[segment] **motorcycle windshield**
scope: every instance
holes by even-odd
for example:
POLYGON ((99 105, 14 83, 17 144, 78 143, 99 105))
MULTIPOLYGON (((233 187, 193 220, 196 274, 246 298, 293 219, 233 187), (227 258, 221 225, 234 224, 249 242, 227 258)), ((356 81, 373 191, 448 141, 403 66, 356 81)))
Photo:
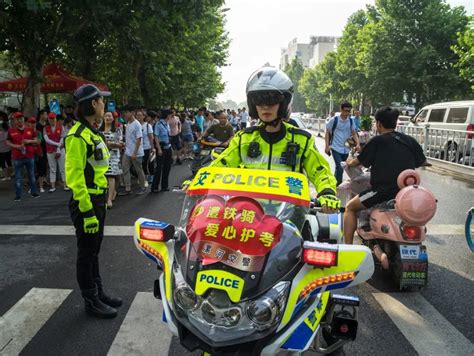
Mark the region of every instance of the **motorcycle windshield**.
POLYGON ((218 168, 207 167, 200 170, 188 189, 179 226, 180 236, 176 245, 176 258, 186 282, 199 295, 205 295, 208 290, 218 289, 227 292, 229 299, 234 303, 252 298, 262 293, 284 278, 301 260, 302 242, 301 231, 309 205, 309 189, 305 176, 299 173, 289 172, 218 168))

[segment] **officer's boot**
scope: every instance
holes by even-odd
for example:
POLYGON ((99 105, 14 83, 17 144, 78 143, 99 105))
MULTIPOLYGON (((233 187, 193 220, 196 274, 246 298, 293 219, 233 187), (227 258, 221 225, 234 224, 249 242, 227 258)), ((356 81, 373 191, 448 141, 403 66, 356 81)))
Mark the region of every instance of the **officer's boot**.
POLYGON ((104 303, 99 299, 97 287, 95 288, 81 291, 82 297, 84 298, 85 306, 85 310, 88 314, 99 317, 104 318, 114 318, 117 314, 117 310, 104 303))
POLYGON ((118 297, 115 297, 109 296, 103 291, 103 287, 101 278, 97 278, 93 280, 97 286, 98 290, 98 296, 101 301, 106 304, 112 307, 116 308, 121 306, 122 304, 122 299, 118 297))

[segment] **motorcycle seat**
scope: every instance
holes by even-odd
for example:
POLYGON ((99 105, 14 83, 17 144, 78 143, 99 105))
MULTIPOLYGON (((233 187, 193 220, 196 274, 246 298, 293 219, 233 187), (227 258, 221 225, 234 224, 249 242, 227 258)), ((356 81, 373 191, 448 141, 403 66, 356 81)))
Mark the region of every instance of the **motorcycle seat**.
POLYGON ((395 209, 395 199, 391 199, 393 200, 386 201, 378 204, 372 207, 372 208, 368 210, 371 211, 375 209, 384 210, 391 210, 395 209))

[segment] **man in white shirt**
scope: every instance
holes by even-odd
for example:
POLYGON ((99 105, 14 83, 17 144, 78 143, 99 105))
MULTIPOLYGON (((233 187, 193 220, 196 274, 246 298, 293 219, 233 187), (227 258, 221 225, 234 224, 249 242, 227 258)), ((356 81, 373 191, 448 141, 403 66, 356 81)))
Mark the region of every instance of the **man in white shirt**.
POLYGON ((247 124, 249 116, 248 112, 246 112, 246 108, 244 106, 240 114, 240 125, 241 129, 245 129, 247 126, 247 124))
POLYGON ((127 195, 131 194, 131 184, 130 169, 132 165, 137 173, 140 187, 140 189, 135 193, 139 195, 146 192, 144 171, 143 173, 142 163, 144 155, 144 151, 142 142, 143 136, 141 124, 135 119, 133 110, 129 107, 125 107, 123 110, 123 116, 127 122, 125 138, 125 151, 122 160, 122 167, 125 186, 125 192, 118 195, 127 195))

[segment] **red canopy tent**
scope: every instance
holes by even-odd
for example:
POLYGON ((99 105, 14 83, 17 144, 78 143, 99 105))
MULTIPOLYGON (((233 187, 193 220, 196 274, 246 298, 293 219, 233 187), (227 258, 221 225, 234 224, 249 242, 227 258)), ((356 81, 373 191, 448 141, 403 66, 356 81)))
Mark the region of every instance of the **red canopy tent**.
MULTIPOLYGON (((44 67, 42 72, 44 80, 41 86, 41 93, 52 93, 73 92, 79 87, 84 84, 94 84, 101 90, 108 90, 107 85, 95 83, 73 75, 58 67, 58 65, 52 63, 44 67)), ((21 78, 0 82, 0 92, 23 92, 26 90, 28 78, 26 76, 21 78)))

